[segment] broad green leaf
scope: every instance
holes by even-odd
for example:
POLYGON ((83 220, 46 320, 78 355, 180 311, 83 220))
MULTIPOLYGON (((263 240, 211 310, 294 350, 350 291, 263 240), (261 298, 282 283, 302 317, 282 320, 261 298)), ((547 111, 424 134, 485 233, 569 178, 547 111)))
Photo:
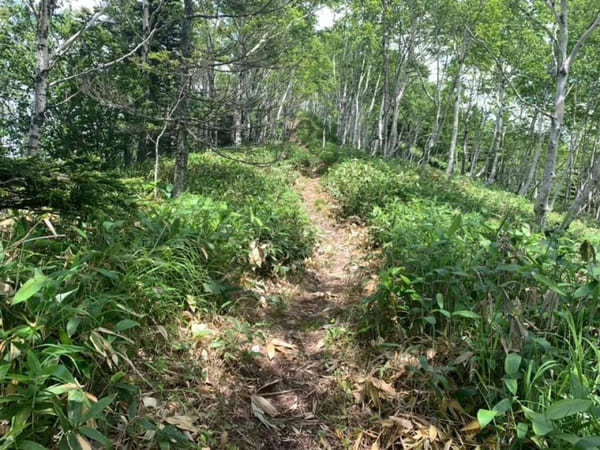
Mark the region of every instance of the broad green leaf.
POLYGON ((544 436, 554 430, 554 426, 553 426, 552 422, 542 415, 536 415, 532 421, 532 426, 534 433, 538 436, 544 436))
POLYGON ((462 310, 458 311, 454 311, 452 314, 453 316, 457 316, 465 318, 478 319, 482 318, 481 317, 480 315, 472 311, 466 310, 462 310))
POLYGON ((103 413, 104 409, 113 401, 117 394, 112 394, 112 395, 105 397, 101 399, 97 402, 93 404, 91 408, 83 415, 79 423, 82 424, 93 418, 96 419, 100 417, 103 413))
POLYGON ((546 411, 546 418, 553 420, 557 420, 579 413, 587 411, 591 407, 593 403, 591 400, 581 399, 563 399, 565 400, 560 400, 552 404, 546 411))
POLYGON ((512 409, 512 401, 509 399, 503 399, 494 406, 493 409, 497 414, 497 415, 501 415, 512 409))
POLYGON ((109 438, 108 438, 97 430, 93 428, 83 426, 79 430, 82 434, 91 439, 98 442, 107 448, 110 448, 111 442, 109 438))
POLYGON ((586 450, 597 450, 600 446, 600 436, 593 436, 589 437, 583 438, 578 441, 577 440, 576 447, 577 449, 586 450))
POLYGON ((118 331, 124 331, 130 329, 139 325, 139 323, 135 321, 129 319, 125 319, 115 324, 115 329, 118 331))
POLYGON ((486 426, 498 415, 497 411, 492 410, 480 409, 477 414, 477 419, 482 429, 486 426))
POLYGON ((591 284, 586 284, 581 286, 577 289, 573 295, 574 298, 581 298, 586 297, 594 292, 594 287, 596 287, 592 285, 597 285, 597 284, 596 280, 591 284))
POLYGON ((81 318, 77 317, 72 317, 67 321, 66 330, 69 337, 72 337, 75 333, 78 327, 81 322, 81 318))
POLYGON ((97 268, 96 271, 106 277, 110 279, 111 279, 115 280, 119 278, 119 273, 117 272, 101 268, 97 268))
POLYGON ((549 278, 544 275, 534 272, 533 274, 533 278, 544 285, 551 290, 557 293, 562 296, 566 296, 565 292, 553 281, 549 278))
POLYGON ((539 436, 543 436, 549 433, 555 429, 551 421, 544 415, 536 412, 524 406, 522 409, 525 415, 532 423, 532 427, 535 435, 539 436))
POLYGON ((516 353, 511 353, 506 356, 505 361, 505 372, 508 376, 513 377, 517 375, 522 359, 520 355, 516 353))
POLYGON ((504 380, 507 388, 511 394, 516 395, 518 388, 518 383, 517 379, 511 378, 507 378, 504 380))
POLYGON ((41 290, 45 285, 47 281, 47 277, 41 274, 37 274, 32 278, 26 281, 16 293, 11 304, 15 305, 20 303, 26 301, 41 290))
POLYGON ((526 436, 529 428, 528 424, 524 422, 520 422, 519 424, 518 422, 516 429, 517 433, 517 437, 520 439, 524 439, 526 436))
POLYGON ((436 321, 435 317, 431 316, 428 316, 424 317, 424 319, 425 321, 432 325, 435 325, 437 321, 436 321))

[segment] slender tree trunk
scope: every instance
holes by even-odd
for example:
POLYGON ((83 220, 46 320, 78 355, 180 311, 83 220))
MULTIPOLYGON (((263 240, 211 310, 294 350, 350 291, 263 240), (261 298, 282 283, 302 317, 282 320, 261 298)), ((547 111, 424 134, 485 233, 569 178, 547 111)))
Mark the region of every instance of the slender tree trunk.
POLYGON ((490 184, 494 182, 496 178, 498 161, 500 154, 502 141, 505 95, 505 87, 503 79, 499 72, 498 101, 498 108, 496 120, 496 125, 492 145, 490 151, 490 157, 488 158, 489 168, 486 184, 490 184))
POLYGON ((175 165, 175 170, 172 196, 176 197, 183 193, 186 187, 187 177, 187 170, 189 151, 187 136, 186 119, 188 112, 188 106, 191 83, 191 75, 189 65, 189 61, 192 55, 192 28, 193 0, 184 0, 184 15, 182 19, 181 38, 180 45, 182 58, 179 79, 181 98, 177 110, 177 147, 175 165))
POLYGON ((567 230, 578 215, 584 205, 585 200, 589 199, 590 195, 594 190, 598 189, 598 185, 600 184, 600 157, 598 157, 597 152, 599 138, 597 137, 594 144, 594 153, 595 157, 593 163, 586 180, 579 190, 573 203, 567 212, 561 225, 561 229, 567 230))
POLYGON ((36 156, 40 154, 41 150, 41 133, 46 117, 48 97, 50 59, 49 52, 49 43, 48 39, 52 15, 56 6, 56 0, 41 0, 37 13, 36 36, 37 44, 36 57, 35 80, 33 100, 31 114, 31 118, 27 141, 26 151, 29 156, 36 156))
MULTIPOLYGON (((568 52, 569 36, 569 9, 568 0, 560 0, 560 10, 554 10, 557 19, 559 32, 554 47, 557 62, 556 83, 556 91, 548 147, 544 172, 534 207, 536 223, 541 230, 544 226, 549 209, 549 202, 554 181, 556 177, 556 165, 565 112, 565 104, 568 93, 570 68, 582 47, 594 31, 600 24, 600 10, 593 22, 581 36, 578 40, 570 53, 568 52)), ((555 8, 554 2, 550 5, 555 8)))
POLYGON ((446 171, 446 175, 450 177, 453 173, 455 164, 457 142, 459 125, 461 96, 462 90, 462 73, 464 65, 465 54, 465 50, 461 50, 460 58, 458 70, 456 77, 456 90, 454 108, 454 114, 451 140, 448 163, 446 171))

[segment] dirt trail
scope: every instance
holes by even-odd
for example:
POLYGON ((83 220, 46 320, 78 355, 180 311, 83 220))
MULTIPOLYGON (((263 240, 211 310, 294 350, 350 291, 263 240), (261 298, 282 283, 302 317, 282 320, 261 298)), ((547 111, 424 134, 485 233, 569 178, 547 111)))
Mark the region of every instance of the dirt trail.
POLYGON ((351 447, 356 439, 354 430, 369 419, 370 412, 361 410, 353 394, 356 379, 365 374, 369 366, 353 336, 357 305, 367 289, 374 284, 375 267, 366 258, 367 229, 359 224, 337 222, 334 215, 335 203, 323 189, 318 179, 300 177, 295 185, 319 237, 312 255, 297 274, 278 280, 248 279, 248 296, 241 298, 232 316, 215 316, 210 323, 202 323, 202 314, 185 313, 177 325, 179 331, 178 348, 157 338, 153 355, 139 355, 152 363, 152 370, 162 374, 154 379, 157 390, 143 392, 144 406, 142 411, 164 424, 174 425, 196 443, 203 442, 198 448, 223 449, 338 449, 351 447))
POLYGON ((348 337, 350 317, 362 295, 362 286, 371 271, 365 259, 366 229, 358 224, 337 222, 331 213, 335 203, 323 189, 318 179, 301 177, 297 183, 297 188, 302 197, 309 217, 318 230, 318 242, 301 278, 292 282, 280 281, 265 288, 266 295, 274 295, 286 299, 284 308, 274 315, 272 310, 265 309, 263 318, 272 322, 266 341, 267 358, 259 359, 255 380, 258 395, 267 399, 278 412, 271 422, 278 428, 258 430, 262 441, 252 443, 252 448, 285 449, 344 448, 342 442, 349 415, 344 409, 353 404, 352 395, 342 389, 339 382, 339 374, 355 372, 359 367, 348 337))

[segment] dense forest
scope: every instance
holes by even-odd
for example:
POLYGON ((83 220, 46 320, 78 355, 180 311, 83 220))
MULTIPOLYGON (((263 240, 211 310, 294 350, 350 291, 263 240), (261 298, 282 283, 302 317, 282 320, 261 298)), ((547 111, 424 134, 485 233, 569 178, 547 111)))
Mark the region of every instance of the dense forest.
POLYGON ((0 0, 0 450, 135 448, 258 449, 600 449, 600 266, 596 252, 600 245, 600 7, 596 0, 0 0))

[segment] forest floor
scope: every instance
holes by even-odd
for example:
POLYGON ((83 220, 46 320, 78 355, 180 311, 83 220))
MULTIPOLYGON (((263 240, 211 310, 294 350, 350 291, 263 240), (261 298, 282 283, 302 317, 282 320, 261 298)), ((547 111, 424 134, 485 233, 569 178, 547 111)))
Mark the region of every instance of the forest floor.
MULTIPOLYGON (((165 357, 165 348, 158 344, 155 355, 163 352, 162 375, 148 384, 159 383, 160 389, 143 393, 145 412, 166 424, 174 425, 196 442, 206 442, 206 448, 294 449, 347 448, 363 438, 355 432, 367 420, 369 411, 359 405, 360 392, 352 392, 370 373, 365 350, 352 340, 354 317, 362 297, 375 289, 378 258, 367 252, 367 228, 354 221, 339 222, 335 217, 335 202, 322 188, 318 178, 299 177, 296 185, 310 219, 316 227, 318 237, 313 254, 298 272, 281 279, 248 279, 248 295, 240 300, 234 317, 219 316, 209 323, 201 323, 190 313, 178 323, 180 340, 190 344, 185 357, 171 347, 170 356, 165 357)), ((157 367, 157 360, 151 355, 146 355, 149 366, 157 367)))
POLYGON ((298 270, 288 276, 274 279, 252 276, 245 280, 245 290, 238 295, 237 303, 230 315, 206 315, 186 312, 176 325, 179 335, 177 342, 166 343, 168 333, 158 331, 154 350, 139 356, 156 373, 145 382, 158 388, 143 393, 144 412, 157 422, 175 426, 201 449, 299 449, 354 449, 405 448, 419 445, 423 448, 464 448, 451 439, 456 424, 449 420, 441 422, 433 417, 454 406, 442 405, 436 414, 427 408, 435 399, 425 380, 411 368, 419 366, 418 358, 423 357, 432 363, 440 356, 431 347, 431 342, 403 342, 404 351, 386 347, 384 343, 357 338, 362 299, 374 293, 377 287, 381 258, 377 250, 369 246, 368 228, 355 220, 339 221, 336 216, 336 203, 322 187, 318 178, 298 177, 296 187, 318 235, 313 253, 298 270))

